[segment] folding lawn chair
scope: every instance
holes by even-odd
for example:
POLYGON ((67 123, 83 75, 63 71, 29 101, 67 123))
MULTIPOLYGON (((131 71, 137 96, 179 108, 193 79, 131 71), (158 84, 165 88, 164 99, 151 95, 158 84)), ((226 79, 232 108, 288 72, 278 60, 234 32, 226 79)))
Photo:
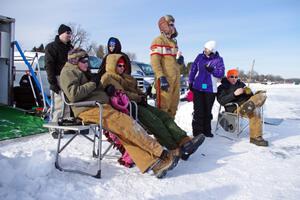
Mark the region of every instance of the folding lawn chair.
MULTIPOLYGON (((239 106, 237 103, 229 103, 224 106, 220 105, 219 108, 217 121, 216 125, 215 132, 218 135, 227 137, 231 139, 232 139, 230 136, 234 135, 237 139, 240 135, 249 125, 248 119, 244 117, 238 112, 227 112, 224 107, 229 106, 235 106, 236 110, 238 110, 239 106), (219 128, 220 125, 226 132, 232 133, 233 134, 226 135, 222 135, 218 132, 219 128)), ((263 121, 264 121, 263 110, 263 107, 261 107, 260 112, 262 120, 263 121)), ((263 127, 264 129, 264 122, 263 123, 262 121, 263 127)))
MULTIPOLYGON (((42 126, 51 129, 56 129, 58 132, 58 139, 56 155, 55 162, 55 166, 58 170, 62 171, 71 172, 92 176, 96 178, 101 178, 101 162, 104 157, 108 152, 112 146, 112 143, 105 149, 102 154, 102 133, 103 129, 102 122, 102 114, 103 110, 102 106, 99 102, 95 101, 86 101, 74 103, 70 103, 66 101, 65 95, 61 92, 62 101, 63 99, 62 110, 64 111, 65 106, 85 107, 89 106, 91 107, 98 106, 100 111, 99 114, 100 124, 84 124, 82 121, 81 124, 73 125, 72 124, 66 125, 62 124, 58 122, 50 122, 42 126), (98 159, 98 168, 96 173, 92 174, 81 170, 66 168, 62 167, 60 163, 61 158, 60 154, 79 134, 93 143, 92 156, 98 159), (72 130, 76 132, 71 138, 68 138, 64 145, 61 144, 64 131, 68 130, 72 130), (91 138, 85 131, 87 130, 93 134, 91 138), (97 151, 96 148, 96 142, 97 144, 97 151)), ((68 118, 64 121, 68 122, 68 118)))

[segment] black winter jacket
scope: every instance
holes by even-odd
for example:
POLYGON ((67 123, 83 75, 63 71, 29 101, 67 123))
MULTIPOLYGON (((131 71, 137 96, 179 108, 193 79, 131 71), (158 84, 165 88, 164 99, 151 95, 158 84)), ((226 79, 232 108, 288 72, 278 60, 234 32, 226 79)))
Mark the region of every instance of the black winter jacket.
POLYGON ((59 76, 61 71, 63 67, 67 61, 68 51, 70 51, 73 47, 70 42, 66 44, 60 41, 59 37, 57 34, 54 41, 48 44, 45 49, 45 67, 47 74, 48 81, 50 85, 50 89, 57 88, 58 86, 56 76, 59 76))
POLYGON ((112 37, 110 38, 109 39, 107 45, 107 50, 108 54, 104 57, 98 72, 100 76, 101 77, 106 71, 106 59, 109 54, 121 54, 125 60, 126 64, 125 74, 131 74, 131 63, 129 58, 128 55, 122 52, 122 47, 120 41, 116 38, 112 37), (112 53, 109 48, 109 43, 113 38, 116 42, 116 45, 114 50, 112 53))
MULTIPOLYGON (((220 104, 224 106, 225 104, 230 103, 236 103, 239 105, 240 105, 247 101, 253 94, 246 94, 244 93, 238 96, 235 96, 234 94, 235 90, 239 88, 243 88, 246 86, 242 81, 238 80, 237 81, 235 85, 233 85, 228 81, 226 77, 221 80, 221 84, 222 83, 218 88, 217 95, 217 99, 220 104)), ((234 106, 226 106, 225 109, 228 112, 234 112, 236 107, 234 106)))

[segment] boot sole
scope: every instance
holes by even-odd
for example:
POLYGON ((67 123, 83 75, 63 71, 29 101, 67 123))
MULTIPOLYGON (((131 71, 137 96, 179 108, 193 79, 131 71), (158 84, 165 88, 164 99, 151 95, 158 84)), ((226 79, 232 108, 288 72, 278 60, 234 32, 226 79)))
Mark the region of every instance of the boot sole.
POLYGON ((164 169, 160 172, 155 174, 155 176, 159 179, 160 179, 166 176, 167 172, 173 169, 177 166, 179 159, 179 157, 175 156, 174 157, 170 166, 164 169))
POLYGON ((243 105, 241 108, 240 112, 242 115, 249 114, 253 112, 255 108, 255 104, 251 101, 249 101, 244 104, 243 105))
POLYGON ((193 144, 193 148, 189 149, 186 151, 182 150, 182 154, 181 159, 183 160, 187 160, 190 156, 191 155, 197 151, 197 150, 201 145, 204 141, 205 140, 205 136, 202 134, 198 136, 200 138, 193 144))
POLYGON ((261 141, 250 140, 250 143, 257 145, 257 146, 268 147, 269 145, 268 141, 263 141, 265 142, 261 141))

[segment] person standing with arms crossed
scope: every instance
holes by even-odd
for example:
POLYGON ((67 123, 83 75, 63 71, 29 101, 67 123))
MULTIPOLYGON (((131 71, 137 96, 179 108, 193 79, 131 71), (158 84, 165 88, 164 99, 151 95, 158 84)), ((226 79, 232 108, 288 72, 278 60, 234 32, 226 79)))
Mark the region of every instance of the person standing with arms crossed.
MULTIPOLYGON (((70 27, 63 24, 61 24, 58 30, 58 34, 55 38, 54 41, 48 44, 45 49, 45 67, 47 74, 48 81, 50 85, 51 94, 52 98, 52 104, 53 109, 51 115, 51 122, 57 122, 59 117, 61 117, 62 113, 63 112, 61 108, 63 103, 60 94, 61 90, 59 80, 60 73, 63 67, 67 61, 68 53, 73 47, 71 44, 72 31, 70 27)), ((64 114, 68 116, 70 112, 67 107, 64 114)), ((55 137, 55 130, 51 130, 51 134, 55 137)))

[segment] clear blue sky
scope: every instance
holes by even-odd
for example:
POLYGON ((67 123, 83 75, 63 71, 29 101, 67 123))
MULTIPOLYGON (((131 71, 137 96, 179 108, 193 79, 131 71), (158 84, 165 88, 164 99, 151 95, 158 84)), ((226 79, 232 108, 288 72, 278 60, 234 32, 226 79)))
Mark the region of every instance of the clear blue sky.
POLYGON ((49 1, 33 0, 1 0, 0 15, 16 18, 16 39, 20 42, 23 49, 30 49, 43 43, 48 43, 60 24, 73 22, 81 25, 90 35, 90 40, 100 44, 106 44, 109 37, 114 36, 120 38, 124 51, 136 52, 137 60, 149 63, 149 48, 152 41, 160 33, 156 23, 160 17, 166 14, 172 14, 176 19, 176 26, 179 33, 178 40, 179 47, 185 57, 186 62, 193 61, 202 50, 204 42, 212 39, 218 42, 218 50, 223 58, 227 69, 234 67, 249 71, 253 59, 257 60, 254 69, 257 73, 280 75, 285 78, 300 77, 300 0, 255 0, 249 1, 229 0, 225 1, 217 0, 212 1, 188 0, 183 1, 159 0, 120 0, 110 1, 92 0, 88 1, 76 0, 53 0, 49 1))

